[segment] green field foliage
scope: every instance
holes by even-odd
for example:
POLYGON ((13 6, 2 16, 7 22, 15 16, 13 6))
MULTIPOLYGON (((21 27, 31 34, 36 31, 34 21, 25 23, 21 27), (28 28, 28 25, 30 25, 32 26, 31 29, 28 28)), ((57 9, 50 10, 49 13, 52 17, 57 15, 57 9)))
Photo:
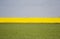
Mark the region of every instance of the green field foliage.
POLYGON ((11 24, 7 23, 9 24, 6 23, 4 24, 0 23, 0 39, 60 39, 60 24, 56 23, 58 24, 50 24, 38 23, 33 23, 35 24, 31 23, 25 23, 27 24, 22 23, 18 24, 20 23, 15 24, 17 23, 13 24, 9 23, 11 24))

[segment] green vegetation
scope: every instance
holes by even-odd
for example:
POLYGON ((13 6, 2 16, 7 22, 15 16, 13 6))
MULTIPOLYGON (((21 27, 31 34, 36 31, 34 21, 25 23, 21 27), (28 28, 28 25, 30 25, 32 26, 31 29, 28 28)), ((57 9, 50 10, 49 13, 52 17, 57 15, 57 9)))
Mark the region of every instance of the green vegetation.
POLYGON ((60 39, 60 24, 32 24, 26 23, 28 24, 19 23, 21 24, 0 24, 0 39, 60 39))

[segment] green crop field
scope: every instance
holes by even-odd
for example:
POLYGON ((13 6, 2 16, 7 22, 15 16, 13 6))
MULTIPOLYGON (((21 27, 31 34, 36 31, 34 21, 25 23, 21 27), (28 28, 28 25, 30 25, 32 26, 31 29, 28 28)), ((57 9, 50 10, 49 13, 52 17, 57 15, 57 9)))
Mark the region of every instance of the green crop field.
POLYGON ((38 23, 32 24, 33 23, 29 24, 30 23, 22 24, 24 23, 16 24, 5 24, 7 23, 4 24, 0 23, 0 39, 60 39, 60 24, 40 24, 38 23))

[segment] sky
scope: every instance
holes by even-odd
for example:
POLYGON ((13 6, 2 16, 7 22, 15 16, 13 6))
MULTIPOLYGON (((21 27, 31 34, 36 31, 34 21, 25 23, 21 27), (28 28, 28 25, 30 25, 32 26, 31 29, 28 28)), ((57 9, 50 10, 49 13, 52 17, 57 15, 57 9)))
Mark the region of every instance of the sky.
POLYGON ((0 17, 60 17, 60 0, 0 0, 0 17))

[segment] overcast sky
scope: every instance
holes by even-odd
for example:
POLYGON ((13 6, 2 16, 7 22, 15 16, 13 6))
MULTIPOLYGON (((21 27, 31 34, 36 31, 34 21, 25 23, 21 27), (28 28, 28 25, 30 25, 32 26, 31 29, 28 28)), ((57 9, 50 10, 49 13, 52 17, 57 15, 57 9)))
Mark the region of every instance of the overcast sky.
POLYGON ((56 17, 60 16, 60 0, 0 0, 0 17, 56 17))

